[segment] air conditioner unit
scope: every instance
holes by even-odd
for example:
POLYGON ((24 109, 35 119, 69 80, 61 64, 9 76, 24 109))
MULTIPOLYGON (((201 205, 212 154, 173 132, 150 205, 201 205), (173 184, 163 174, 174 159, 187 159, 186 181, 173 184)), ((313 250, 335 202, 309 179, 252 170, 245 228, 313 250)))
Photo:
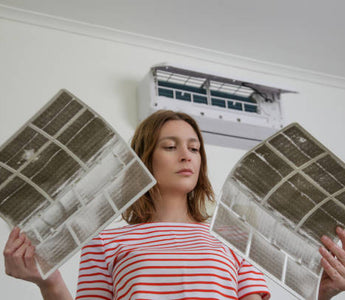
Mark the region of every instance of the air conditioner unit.
POLYGON ((140 121, 157 110, 166 109, 185 112, 195 118, 199 125, 206 143, 229 147, 244 149, 250 149, 282 128, 283 124, 280 97, 280 93, 286 93, 290 91, 232 79, 167 65, 153 66, 150 71, 140 83, 138 89, 138 112, 140 121))

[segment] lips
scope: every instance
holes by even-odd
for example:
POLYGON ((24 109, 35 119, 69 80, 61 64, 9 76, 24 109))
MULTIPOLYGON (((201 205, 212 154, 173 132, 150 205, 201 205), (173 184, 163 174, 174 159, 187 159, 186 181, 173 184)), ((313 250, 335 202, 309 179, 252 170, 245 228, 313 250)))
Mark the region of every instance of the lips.
POLYGON ((184 168, 186 169, 182 169, 177 172, 178 174, 185 175, 192 175, 195 173, 190 169, 184 168))

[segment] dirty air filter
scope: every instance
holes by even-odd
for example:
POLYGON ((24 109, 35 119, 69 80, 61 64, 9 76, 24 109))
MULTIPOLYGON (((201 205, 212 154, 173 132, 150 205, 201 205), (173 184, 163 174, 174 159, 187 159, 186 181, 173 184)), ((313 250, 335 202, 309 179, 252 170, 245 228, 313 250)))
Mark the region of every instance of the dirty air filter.
POLYGON ((322 145, 299 125, 295 123, 286 127, 247 153, 232 170, 224 184, 211 225, 211 232, 235 250, 244 258, 252 263, 298 298, 303 299, 310 297, 316 289, 321 275, 320 256, 317 250, 321 244, 320 236, 327 235, 337 242, 335 231, 337 225, 345 227, 345 164, 322 145))
POLYGON ((155 184, 155 180, 137 156, 116 131, 99 116, 81 101, 66 90, 62 90, 0 148, 0 215, 11 227, 18 226, 25 232, 36 249, 38 267, 43 278, 47 277, 83 246, 91 238, 117 217, 137 199, 155 184))

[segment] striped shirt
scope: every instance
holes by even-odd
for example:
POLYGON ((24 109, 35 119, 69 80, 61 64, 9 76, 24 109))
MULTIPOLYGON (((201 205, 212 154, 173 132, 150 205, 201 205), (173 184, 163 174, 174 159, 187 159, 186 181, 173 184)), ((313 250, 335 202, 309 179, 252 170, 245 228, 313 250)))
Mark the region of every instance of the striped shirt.
POLYGON ((265 300, 269 298, 269 292, 263 274, 245 261, 209 233, 209 225, 198 223, 167 223, 161 222, 130 225, 115 229, 105 230, 87 244, 82 250, 76 299, 115 299, 120 300, 131 299, 239 299, 250 294, 261 294, 265 300))

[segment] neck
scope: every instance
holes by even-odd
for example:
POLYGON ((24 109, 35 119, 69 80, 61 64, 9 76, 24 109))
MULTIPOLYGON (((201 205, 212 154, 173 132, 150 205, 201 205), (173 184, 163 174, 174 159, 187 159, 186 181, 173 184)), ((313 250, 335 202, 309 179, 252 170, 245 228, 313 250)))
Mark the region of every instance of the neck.
POLYGON ((169 222, 188 223, 192 223, 196 221, 190 216, 189 216, 188 212, 187 199, 187 195, 174 195, 170 194, 168 195, 160 195, 159 199, 154 200, 154 204, 156 209, 156 212, 153 217, 153 222, 169 222))

